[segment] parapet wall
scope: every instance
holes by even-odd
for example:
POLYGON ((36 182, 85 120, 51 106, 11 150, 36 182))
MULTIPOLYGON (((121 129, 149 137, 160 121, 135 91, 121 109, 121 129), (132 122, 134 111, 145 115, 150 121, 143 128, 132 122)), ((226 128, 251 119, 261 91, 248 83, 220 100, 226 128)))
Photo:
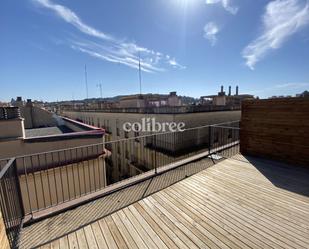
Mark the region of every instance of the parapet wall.
POLYGON ((46 110, 39 107, 33 106, 22 106, 24 107, 20 107, 21 116, 25 119, 25 128, 27 129, 44 127, 48 127, 57 126, 57 119, 55 118, 55 114, 52 113, 46 110))
POLYGON ((264 157, 281 161, 288 163, 306 166, 309 167, 309 98, 282 98, 278 99, 254 100, 243 101, 242 105, 241 129, 240 136, 241 153, 245 154, 264 157))

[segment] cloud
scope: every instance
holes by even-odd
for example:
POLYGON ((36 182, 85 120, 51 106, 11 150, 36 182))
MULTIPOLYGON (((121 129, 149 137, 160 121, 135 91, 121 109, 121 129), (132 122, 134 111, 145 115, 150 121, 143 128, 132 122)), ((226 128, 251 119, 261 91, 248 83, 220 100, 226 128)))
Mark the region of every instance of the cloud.
POLYGON ((86 40, 79 37, 69 40, 72 49, 85 53, 91 56, 105 61, 125 65, 135 69, 138 68, 139 60, 139 56, 141 61, 141 69, 146 72, 153 72, 164 71, 166 66, 169 66, 175 68, 186 68, 174 60, 174 64, 170 63, 170 56, 139 46, 133 42, 128 42, 114 37, 86 24, 79 16, 70 9, 60 4, 56 4, 50 0, 32 0, 37 6, 46 8, 54 12, 59 17, 66 22, 72 25, 80 31, 80 32, 89 36, 86 40), (96 41, 92 39, 98 39, 96 41))
POLYGON ((309 4, 308 0, 276 0, 267 4, 265 11, 262 18, 262 34, 256 39, 249 44, 243 51, 242 55, 246 60, 246 64, 249 68, 253 70, 256 63, 262 59, 270 52, 275 49, 279 49, 287 39, 300 30, 305 26, 309 24, 309 4))
POLYGON ((210 41, 210 43, 213 47, 216 44, 217 40, 217 35, 219 31, 219 29, 217 25, 213 22, 208 22, 204 27, 204 38, 210 41))
POLYGON ((174 67, 175 68, 182 69, 186 69, 186 67, 182 65, 181 65, 177 62, 176 61, 174 57, 173 59, 171 59, 168 61, 170 65, 174 67))
POLYGON ((296 89, 305 87, 309 87, 309 83, 287 83, 283 84, 279 84, 274 86, 274 88, 281 89, 285 88, 296 89))
POLYGON ((206 4, 210 5, 211 4, 221 4, 224 9, 234 15, 236 15, 238 11, 238 7, 233 6, 231 5, 231 1, 229 0, 206 0, 206 4))

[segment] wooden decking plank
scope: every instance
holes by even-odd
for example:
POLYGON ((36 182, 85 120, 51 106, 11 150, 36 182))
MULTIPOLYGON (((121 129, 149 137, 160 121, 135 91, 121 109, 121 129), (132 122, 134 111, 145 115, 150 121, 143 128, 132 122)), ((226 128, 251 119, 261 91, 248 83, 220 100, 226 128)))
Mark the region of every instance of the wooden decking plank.
POLYGON ((228 172, 228 174, 233 176, 242 179, 260 187, 268 188, 273 189, 274 183, 279 182, 277 183, 282 184, 282 188, 276 188, 275 191, 277 194, 281 194, 287 197, 289 197, 298 202, 305 205, 309 205, 308 197, 292 192, 287 188, 292 188, 296 190, 304 190, 304 187, 308 189, 309 185, 307 187, 303 184, 301 185, 294 183, 289 179, 283 180, 281 175, 264 175, 260 172, 251 172, 253 173, 246 172, 242 169, 238 169, 231 165, 219 165, 221 166, 214 170, 217 170, 228 172), (287 189, 283 188, 286 187, 287 189))
POLYGON ((116 213, 115 213, 111 215, 111 216, 117 227, 122 236, 129 248, 139 248, 135 242, 132 237, 119 217, 116 213))
POLYGON ((98 221, 98 222, 100 226, 102 233, 104 236, 106 242, 108 246, 108 248, 112 249, 116 249, 118 248, 116 243, 112 235, 106 222, 104 218, 98 221))
MULTIPOLYGON (((241 204, 244 207, 253 215, 257 217, 265 222, 265 224, 270 224, 280 230, 284 228, 283 232, 291 234, 293 236, 299 237, 299 239, 303 240, 305 235, 303 227, 299 227, 299 223, 294 224, 293 219, 293 214, 289 216, 291 216, 290 220, 287 220, 288 215, 283 216, 286 219, 282 219, 282 217, 278 217, 278 212, 275 211, 271 212, 269 208, 265 209, 260 208, 258 201, 250 204, 250 203, 247 197, 246 199, 242 199, 241 204)), ((223 197, 227 200, 231 200, 234 203, 239 204, 239 191, 236 191, 234 195, 230 190, 223 189, 217 182, 212 185, 212 180, 208 179, 207 182, 207 187, 216 191, 221 188, 221 195, 226 195, 223 197)))
POLYGON ((148 248, 144 241, 143 240, 137 232, 132 224, 128 218, 122 210, 119 211, 115 214, 118 215, 121 220, 125 226, 131 236, 139 248, 148 248))
POLYGON ((69 246, 70 249, 78 249, 79 247, 77 239, 76 234, 74 231, 72 234, 71 232, 68 236, 69 246))
MULTIPOLYGON (((284 237, 288 237, 292 242, 289 244, 294 244, 294 243, 304 246, 308 243, 304 242, 304 241, 308 239, 305 239, 305 234, 304 237, 298 236, 295 235, 297 234, 292 234, 295 236, 293 236, 283 232, 285 231, 283 229, 281 233, 278 233, 277 229, 279 228, 277 227, 274 229, 273 230, 274 224, 269 223, 264 230, 271 230, 272 232, 274 231, 280 235, 278 236, 284 237)), ((209 204, 214 203, 216 203, 214 201, 216 198, 216 196, 210 194, 211 191, 204 195, 203 195, 199 193, 199 197, 202 198, 204 197, 209 199, 206 199, 209 204)), ((222 197, 221 203, 218 203, 218 207, 225 205, 224 203, 227 201, 228 201, 228 206, 230 207, 233 205, 232 204, 227 197, 222 197)), ((239 210, 241 211, 246 210, 248 209, 244 207, 244 208, 236 203, 234 210, 239 210)), ((256 217, 251 217, 254 220, 258 223, 259 223, 260 216, 254 216, 256 217)), ((250 216, 247 215, 251 213, 247 212, 249 213, 247 214, 241 213, 242 216, 246 217, 246 216, 250 218, 250 217, 250 216)))
MULTIPOLYGON (((239 228, 239 230, 243 230, 254 243, 267 244, 263 246, 261 247, 263 248, 267 248, 271 247, 276 248, 280 247, 280 246, 271 241, 266 238, 265 238, 263 234, 259 233, 259 230, 255 229, 255 227, 248 225, 246 221, 236 216, 232 213, 213 203, 208 199, 202 196, 196 196, 195 192, 191 190, 191 194, 192 194, 191 198, 198 201, 199 202, 202 209, 207 210, 207 209, 212 213, 216 213, 217 211, 217 215, 223 217, 223 219, 227 220, 239 228)), ((187 186, 185 186, 189 189, 191 188, 187 186)), ((183 191, 187 191, 184 188, 183 191)))
POLYGON ((184 242, 184 244, 190 248, 200 248, 192 241, 190 235, 192 234, 187 235, 187 233, 185 233, 186 229, 180 229, 177 225, 177 224, 173 222, 158 209, 153 203, 149 201, 149 197, 144 199, 143 200, 142 202, 150 208, 152 212, 153 212, 158 216, 159 216, 164 223, 175 233, 178 238, 184 242))
POLYGON ((241 241, 227 232, 225 230, 218 226, 209 219, 208 219, 200 213, 193 207, 189 205, 186 204, 184 199, 178 199, 173 195, 171 195, 171 189, 167 189, 169 190, 162 191, 161 190, 160 195, 164 196, 166 202, 170 202, 173 203, 174 207, 178 208, 180 212, 183 212, 190 216, 196 222, 200 224, 217 238, 213 241, 219 246, 221 245, 215 241, 219 240, 226 244, 228 247, 233 248, 251 248, 245 244, 241 241))
POLYGON ((96 241, 99 248, 102 249, 108 248, 108 247, 105 240, 104 236, 101 230, 100 226, 98 222, 95 222, 91 224, 92 230, 96 241))
MULTIPOLYGON (((309 171, 298 169, 294 173, 292 167, 277 167, 268 162, 255 161, 239 155, 240 161, 236 158, 224 160, 211 167, 122 209, 100 220, 69 234, 42 247, 42 248, 69 249, 85 248, 94 249, 138 248, 143 249, 161 248, 165 249, 170 248, 196 249, 201 248, 228 249, 291 248, 295 249, 308 248, 309 240, 309 197, 305 195, 307 186, 306 175, 309 175, 309 171)), ((129 200, 130 195, 124 195, 120 201, 129 200)), ((114 201, 117 202, 118 195, 113 195, 114 201)), ((159 185, 164 182, 152 182, 159 185)), ((138 193, 133 189, 132 195, 138 193)), ((191 166, 196 166, 201 161, 196 163, 191 166)), ((107 202, 105 208, 111 204, 107 202)), ((178 178, 177 174, 171 176, 178 178)), ((104 206, 98 206, 99 210, 104 206)))
MULTIPOLYGON (((292 192, 288 190, 282 188, 274 187, 273 183, 265 176, 260 172, 249 173, 242 169, 237 169, 233 166, 225 164, 220 164, 219 167, 213 167, 206 173, 210 173, 214 171, 218 172, 219 171, 224 174, 227 174, 228 176, 232 176, 237 179, 240 179, 253 186, 257 186, 261 189, 267 189, 271 194, 276 193, 277 196, 282 196, 285 198, 291 198, 291 200, 304 207, 307 208, 309 207, 309 198, 292 192)), ((291 187, 300 188, 300 185, 294 184, 292 186, 290 182, 287 186, 291 187)), ((308 186, 309 189, 309 183, 308 186)))
POLYGON ((160 216, 156 214, 153 210, 149 209, 149 208, 143 201, 139 201, 138 203, 132 205, 139 206, 156 222, 156 223, 167 235, 176 245, 178 248, 185 249, 189 249, 189 248, 176 234, 173 230, 162 221, 160 216))
POLYGON ((87 225, 89 226, 84 227, 84 231, 87 243, 89 248, 92 249, 99 249, 99 248, 96 241, 95 237, 93 233, 93 231, 91 227, 91 225, 87 225))
POLYGON ((89 248, 88 245, 85 234, 84 229, 80 229, 76 231, 76 234, 79 247, 80 248, 84 249, 89 248))
POLYGON ((51 249, 51 244, 46 244, 48 245, 41 246, 40 249, 51 249))
POLYGON ((197 176, 196 175, 196 179, 199 178, 202 185, 207 180, 211 180, 216 182, 220 182, 220 185, 224 184, 224 187, 232 191, 237 191, 242 197, 247 198, 254 199, 259 201, 259 203, 266 207, 269 207, 269 203, 272 203, 274 205, 272 207, 288 216, 292 214, 294 219, 298 219, 300 222, 305 220, 309 223, 309 218, 305 217, 307 215, 305 210, 299 209, 296 205, 291 202, 287 205, 282 200, 278 200, 274 194, 273 196, 267 195, 269 196, 263 195, 263 191, 257 191, 257 188, 253 189, 252 187, 242 183, 237 183, 236 180, 231 180, 228 178, 212 174, 207 174, 209 175, 197 176))
MULTIPOLYGON (((262 230, 284 242, 291 245, 293 248, 294 244, 294 243, 299 244, 297 240, 292 236, 291 236, 285 232, 282 233, 278 228, 278 227, 274 229, 274 224, 272 224, 268 225, 261 221, 263 219, 259 216, 255 216, 244 208, 236 204, 230 203, 229 204, 228 208, 234 211, 242 217, 247 218, 248 218, 247 223, 251 223, 251 220, 254 221, 254 225, 262 230)), ((212 202, 214 202, 218 201, 218 203, 220 203, 220 199, 217 195, 213 195, 211 198, 212 202)), ((225 202, 227 198, 221 197, 221 205, 225 202)))
POLYGON ((190 209, 184 208, 178 203, 173 201, 170 197, 165 195, 163 190, 161 192, 156 195, 157 199, 160 203, 160 200, 167 204, 163 206, 166 207, 166 206, 171 207, 170 211, 174 210, 174 212, 181 214, 181 216, 185 217, 187 221, 194 225, 195 228, 199 229, 199 230, 202 234, 201 238, 206 241, 207 239, 207 244, 212 248, 237 248, 237 247, 233 242, 229 240, 216 230, 208 224, 202 220, 202 218, 198 213, 192 214, 192 212, 190 209))
POLYGON ((130 221, 131 223, 134 227, 137 232, 141 237, 144 241, 146 245, 150 248, 158 248, 158 247, 155 243, 142 226, 138 221, 133 215, 128 208, 124 208, 123 211, 130 221))
POLYGON ((128 208, 132 214, 137 220, 148 234, 149 234, 149 236, 160 249, 163 248, 168 249, 165 243, 161 239, 156 232, 152 228, 138 211, 137 211, 132 205, 128 207, 128 208))
POLYGON ((236 168, 241 168, 241 169, 249 172, 252 171, 256 172, 260 172, 259 169, 263 169, 263 172, 266 172, 267 174, 274 175, 278 175, 278 173, 285 179, 293 180, 296 184, 308 184, 307 178, 309 177, 309 172, 308 170, 304 168, 291 165, 287 165, 283 166, 273 165, 275 161, 264 162, 260 160, 262 159, 245 162, 237 160, 230 158, 229 161, 230 165, 234 165, 232 166, 236 168))
POLYGON ((132 205, 138 212, 147 222, 149 225, 158 235, 166 245, 169 248, 178 248, 175 242, 173 242, 171 238, 161 229, 160 225, 157 224, 155 220, 152 219, 150 215, 146 212, 140 204, 136 203, 132 205))
MULTIPOLYGON (((219 185, 220 182, 210 178, 205 179, 204 176, 202 180, 207 181, 207 187, 209 188, 213 187, 214 191, 221 190, 221 195, 225 193, 226 198, 230 198, 235 201, 239 203, 240 201, 243 205, 247 205, 268 217, 272 219, 276 219, 279 225, 283 223, 294 228, 298 230, 299 229, 303 230, 308 228, 303 221, 293 217, 291 212, 287 213, 287 211, 278 210, 274 204, 270 206, 269 203, 265 203, 251 195, 244 195, 243 192, 233 190, 232 188, 227 188, 219 185)), ((192 181, 196 181, 193 178, 192 181)))
POLYGON ((127 248, 128 246, 123 238, 116 225, 110 215, 105 218, 105 220, 116 243, 119 249, 120 248, 127 248))
MULTIPOLYGON (((219 227, 226 231, 230 236, 235 236, 239 240, 246 244, 251 248, 258 249, 263 247, 260 242, 260 241, 255 238, 251 239, 250 234, 231 222, 227 219, 212 211, 208 209, 203 205, 192 198, 192 194, 188 192, 181 190, 177 189, 177 186, 173 186, 173 187, 169 189, 168 195, 177 197, 184 201, 187 205, 191 205, 191 207, 202 214, 203 220, 211 224, 215 224, 219 227), (183 198, 190 196, 190 201, 186 200, 189 198, 183 198)), ((236 243, 238 242, 232 240, 236 243)))
POLYGON ((69 249, 69 245, 68 238, 69 237, 65 236, 59 239, 59 241, 60 249, 69 249))
MULTIPOLYGON (((217 169, 221 170, 225 172, 232 172, 236 173, 240 176, 248 177, 247 181, 248 180, 252 181, 248 178, 252 177, 257 177, 256 180, 258 180, 262 183, 266 183, 272 185, 274 180, 275 182, 279 181, 282 185, 284 182, 284 186, 293 187, 301 190, 304 186, 307 190, 309 187, 309 182, 305 180, 309 177, 309 173, 301 176, 305 179, 299 182, 300 176, 298 176, 295 178, 293 169, 292 168, 284 174, 276 169, 272 169, 266 166, 265 167, 261 167, 249 164, 243 165, 239 164, 232 160, 228 160, 228 162, 221 165, 221 163, 217 169)), ((303 202, 308 203, 309 201, 307 197, 303 195, 293 193, 282 188, 275 188, 279 193, 283 192, 287 195, 291 195, 295 199, 299 199, 303 202)))
POLYGON ((51 244, 51 247, 49 248, 54 249, 61 249, 60 246, 60 241, 59 240, 55 240, 57 241, 53 241, 51 244))
MULTIPOLYGON (((224 185, 233 188, 240 189, 242 194, 248 194, 246 195, 258 197, 260 201, 262 201, 266 202, 266 205, 270 202, 275 204, 278 205, 278 208, 284 211, 293 210, 300 214, 300 219, 302 219, 303 214, 305 219, 305 220, 309 221, 309 218, 306 217, 307 216, 309 217, 309 209, 304 207, 301 207, 301 205, 296 205, 291 199, 288 203, 283 196, 279 197, 278 198, 275 191, 272 195, 269 193, 265 193, 269 191, 264 190, 266 189, 261 189, 258 187, 251 186, 250 183, 246 184, 246 182, 243 182, 239 179, 235 179, 228 176, 221 172, 222 173, 217 174, 211 173, 204 175, 205 177, 214 179, 215 180, 220 181, 224 181, 224 185)), ((196 176, 199 177, 201 176, 196 176)))
MULTIPOLYGON (((158 195, 153 196, 160 204, 166 208, 168 212, 174 213, 174 211, 176 215, 181 214, 181 218, 183 217, 186 221, 193 225, 195 231, 199 231, 196 233, 198 237, 203 239, 203 242, 207 243, 207 245, 211 248, 228 248, 232 245, 228 245, 224 240, 221 234, 216 231, 211 227, 208 224, 201 222, 201 217, 195 218, 197 217, 192 217, 188 211, 189 210, 184 210, 175 204, 161 192, 156 194, 158 195), (220 239, 216 236, 221 236, 221 238, 220 239)), ((231 247, 234 248, 236 247, 231 247)))
MULTIPOLYGON (((151 197, 146 198, 161 211, 164 215, 170 219, 173 224, 174 224, 185 233, 188 235, 188 236, 198 247, 203 248, 210 248, 209 244, 211 244, 209 240, 205 237, 202 236, 201 232, 200 232, 191 224, 182 217, 176 213, 177 212, 171 214, 168 210, 161 205, 155 198, 154 200, 154 196, 149 196, 151 197)), ((212 246, 214 246, 215 247, 216 246, 212 244, 212 246)))
MULTIPOLYGON (((232 213, 234 216, 244 220, 246 223, 246 225, 251 227, 256 230, 260 234, 269 240, 274 242, 283 247, 284 247, 285 243, 290 245, 291 247, 296 248, 301 248, 292 242, 284 237, 276 231, 274 231, 269 228, 264 224, 260 224, 257 219, 253 219, 254 218, 250 217, 251 219, 245 219, 246 216, 244 216, 245 213, 241 211, 241 206, 237 206, 233 207, 233 206, 230 202, 229 205, 225 207, 225 209, 232 213)), ((219 206, 225 203, 218 203, 217 200, 217 196, 214 195, 211 199, 211 202, 217 203, 218 205, 219 206)), ((195 187, 200 187, 199 185, 195 185, 195 187)), ((194 185, 191 181, 190 184, 194 186, 194 185)))

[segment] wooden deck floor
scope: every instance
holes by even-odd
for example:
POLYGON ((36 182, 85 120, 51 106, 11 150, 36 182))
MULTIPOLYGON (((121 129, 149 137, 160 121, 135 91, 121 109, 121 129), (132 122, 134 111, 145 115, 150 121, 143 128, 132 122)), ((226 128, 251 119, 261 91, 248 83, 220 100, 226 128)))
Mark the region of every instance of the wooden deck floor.
POLYGON ((308 248, 309 242, 309 170, 281 165, 262 160, 238 156, 221 162, 214 166, 200 172, 167 188, 149 196, 133 204, 46 245, 40 248, 59 248, 63 249, 86 248, 209 248, 308 248))

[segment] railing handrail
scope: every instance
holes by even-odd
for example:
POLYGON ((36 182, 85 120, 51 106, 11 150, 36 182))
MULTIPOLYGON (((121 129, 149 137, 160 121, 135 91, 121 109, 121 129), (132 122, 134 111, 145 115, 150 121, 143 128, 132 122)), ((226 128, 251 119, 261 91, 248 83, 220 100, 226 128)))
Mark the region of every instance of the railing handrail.
POLYGON ((0 178, 1 180, 3 176, 6 172, 13 164, 16 159, 15 157, 11 158, 10 158, 8 162, 6 164, 2 169, 0 172, 0 178))

